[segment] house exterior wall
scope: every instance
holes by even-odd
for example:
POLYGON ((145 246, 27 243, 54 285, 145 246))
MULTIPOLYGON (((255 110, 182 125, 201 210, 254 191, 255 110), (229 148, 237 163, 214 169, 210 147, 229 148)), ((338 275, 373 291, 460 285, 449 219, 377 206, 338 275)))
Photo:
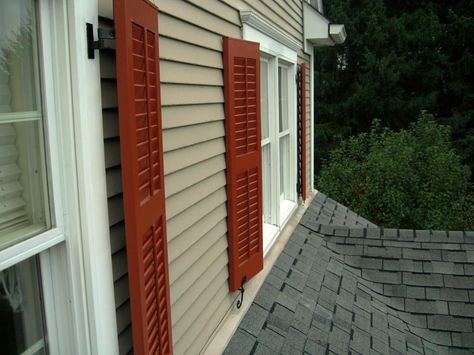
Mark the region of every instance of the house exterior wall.
MULTIPOLYGON (((253 10, 260 13, 303 45, 303 18, 302 1, 284 0, 238 1, 191 0, 187 1, 154 0, 159 9, 160 61, 166 206, 172 329, 174 352, 178 354, 200 352, 232 305, 237 295, 228 292, 228 280, 226 182, 222 41, 223 36, 242 38, 239 10, 253 10)), ((100 55, 107 190, 116 310, 120 354, 126 354, 132 350, 132 342, 122 195, 115 67, 115 55, 113 51, 102 51, 100 55)), ((307 70, 306 106, 307 116, 306 141, 307 191, 312 191, 311 177, 311 128, 310 71, 307 70)), ((100 0, 101 16, 111 17, 109 1, 100 0)), ((310 57, 300 49, 297 63, 306 63, 308 69, 310 57)), ((112 27, 114 22, 102 19, 101 27, 112 27)))

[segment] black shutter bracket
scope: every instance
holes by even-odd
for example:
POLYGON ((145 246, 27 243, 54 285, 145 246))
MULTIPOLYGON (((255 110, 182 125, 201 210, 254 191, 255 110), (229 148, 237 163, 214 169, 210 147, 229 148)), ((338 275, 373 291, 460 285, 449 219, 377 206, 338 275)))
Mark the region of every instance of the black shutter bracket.
POLYGON ((95 50, 110 49, 115 49, 115 33, 114 29, 106 29, 98 28, 97 32, 98 34, 98 40, 94 41, 93 24, 89 23, 86 23, 87 46, 88 52, 88 59, 95 59, 95 50))

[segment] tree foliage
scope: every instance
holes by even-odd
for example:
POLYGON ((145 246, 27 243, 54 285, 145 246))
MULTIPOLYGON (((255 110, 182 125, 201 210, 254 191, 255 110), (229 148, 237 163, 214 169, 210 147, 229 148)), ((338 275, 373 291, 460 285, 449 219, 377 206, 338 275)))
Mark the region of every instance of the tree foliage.
POLYGON ((474 202, 469 180, 470 172, 469 168, 461 163, 461 158, 451 146, 451 127, 435 123, 432 116, 422 113, 417 121, 405 129, 394 131, 388 128, 382 128, 381 120, 375 120, 368 132, 359 134, 345 140, 329 154, 329 159, 324 163, 318 181, 318 189, 382 227, 429 229, 474 229, 474 202))
POLYGON ((444 1, 434 0, 332 0, 325 3, 326 16, 332 21, 345 24, 348 35, 345 45, 327 48, 316 49, 316 125, 317 156, 324 155, 342 139, 356 133, 367 131, 373 119, 379 117, 383 125, 394 129, 407 128, 422 109, 433 113, 438 122, 448 124, 452 127, 454 146, 464 161, 474 169, 474 8, 471 1, 461 0, 444 1))

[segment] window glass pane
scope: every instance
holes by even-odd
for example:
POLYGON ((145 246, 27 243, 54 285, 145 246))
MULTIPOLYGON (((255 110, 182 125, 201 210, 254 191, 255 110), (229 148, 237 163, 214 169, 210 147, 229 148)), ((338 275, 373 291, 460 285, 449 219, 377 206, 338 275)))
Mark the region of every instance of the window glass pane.
POLYGON ((262 135, 262 139, 265 139, 269 137, 269 106, 268 95, 269 91, 268 89, 269 85, 268 78, 268 62, 261 60, 260 63, 260 74, 261 96, 261 119, 262 135))
POLYGON ((288 129, 288 68, 280 66, 278 68, 278 97, 279 103, 278 101, 279 109, 279 132, 282 132, 288 129))
POLYGON ((271 196, 271 177, 270 148, 270 144, 267 144, 262 147, 262 172, 263 178, 262 176, 263 184, 263 206, 264 222, 269 224, 272 222, 271 217, 271 205, 272 201, 271 196))
POLYGON ((42 298, 42 294, 39 281, 39 266, 35 256, 14 266, 0 272, 0 335, 1 353, 7 355, 20 354, 25 352, 29 354, 47 354, 46 345, 42 298))
POLYGON ((284 199, 289 199, 290 197, 289 189, 290 163, 290 144, 289 135, 286 135, 280 138, 279 152, 280 150, 280 196, 284 199))
POLYGON ((39 83, 37 72, 38 53, 35 25, 35 10, 32 1, 0 1, 0 250, 1 250, 38 233, 49 227, 49 212, 47 201, 47 191, 42 118, 39 111, 33 111, 39 108, 37 98, 39 83))
POLYGON ((35 28, 35 14, 34 7, 31 0, 22 0, 8 1, 2 0, 0 3, 0 112, 4 113, 9 112, 17 112, 34 111, 38 110, 37 97, 37 68, 35 28))

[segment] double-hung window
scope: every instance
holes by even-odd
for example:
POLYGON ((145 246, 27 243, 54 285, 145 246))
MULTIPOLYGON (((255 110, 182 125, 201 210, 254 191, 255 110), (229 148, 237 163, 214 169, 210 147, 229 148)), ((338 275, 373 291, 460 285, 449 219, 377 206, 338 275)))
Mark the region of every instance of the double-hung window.
POLYGON ((0 250, 6 248, 44 231, 50 227, 50 223, 45 160, 42 105, 38 64, 39 62, 38 52, 35 9, 31 1, 2 2, 0 28, 0 250))
POLYGON ((295 123, 294 99, 295 85, 289 85, 294 83, 294 71, 294 67, 283 63, 280 61, 278 65, 278 134, 279 160, 279 204, 280 208, 279 215, 280 226, 285 221, 295 204, 296 195, 295 194, 295 175, 296 171, 295 158, 295 149, 293 148, 295 143, 295 131, 294 127, 295 123))
POLYGON ((263 240, 264 250, 268 252, 277 235, 288 219, 296 206, 296 159, 295 146, 296 142, 295 135, 295 86, 294 81, 295 65, 276 56, 261 51, 260 81, 261 89, 262 172, 263 192, 263 209, 264 231, 263 240))
POLYGON ((296 191, 296 176, 297 172, 296 149, 296 84, 295 80, 297 57, 296 51, 289 48, 258 30, 250 26, 244 25, 244 38, 260 43, 260 92, 261 126, 262 165, 263 205, 263 242, 264 254, 268 251, 296 207, 297 196, 296 191))

